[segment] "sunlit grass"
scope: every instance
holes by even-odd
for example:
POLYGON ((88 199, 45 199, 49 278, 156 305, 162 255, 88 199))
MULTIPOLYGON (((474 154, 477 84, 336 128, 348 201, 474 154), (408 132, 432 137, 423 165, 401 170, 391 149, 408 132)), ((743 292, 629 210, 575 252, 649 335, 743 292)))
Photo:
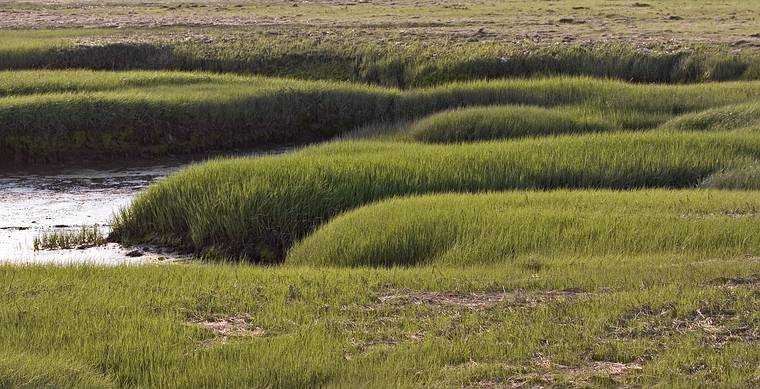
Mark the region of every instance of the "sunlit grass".
POLYGON ((90 247, 105 244, 107 240, 107 236, 101 232, 97 226, 92 227, 83 227, 79 230, 74 231, 61 229, 57 230, 43 232, 33 238, 33 247, 35 251, 43 250, 66 249, 85 247, 90 247))
POLYGON ((760 354, 748 328, 757 328, 759 307, 752 284, 738 284, 760 273, 757 259, 686 255, 533 257, 496 266, 391 268, 382 270, 326 268, 180 265, 103 268, 88 266, 0 267, 0 383, 12 387, 27 384, 60 386, 177 387, 447 387, 531 379, 535 382, 577 384, 579 379, 558 365, 586 370, 596 362, 638 364, 641 368, 613 375, 588 369, 589 375, 619 385, 652 385, 675 381, 685 385, 752 386, 760 354), (248 325, 263 329, 261 336, 223 336, 195 323, 233 317, 246 317, 248 325), (414 300, 414 295, 436 296, 436 292, 468 301, 483 293, 506 296, 482 307, 414 300), (581 294, 541 298, 568 289, 581 294), (542 380, 544 373, 556 374, 555 379, 542 380), (701 327, 709 319, 714 327, 701 327))
POLYGON ((600 255, 691 254, 696 257, 760 256, 760 241, 754 231, 760 219, 760 193, 746 192, 653 190, 649 191, 590 191, 516 192, 458 195, 453 194, 418 196, 382 201, 343 214, 317 229, 289 252, 286 263, 331 266, 366 266, 465 265, 519 262, 534 257, 557 256, 578 257, 600 255))
POLYGON ((559 137, 454 145, 432 145, 386 142, 347 141, 312 147, 289 155, 259 158, 223 159, 186 169, 149 188, 116 218, 114 234, 123 241, 147 241, 178 246, 200 252, 216 247, 233 256, 241 255, 263 262, 280 261, 290 246, 317 226, 335 215, 370 202, 401 195, 447 192, 476 192, 521 189, 590 188, 693 187, 710 175, 721 170, 752 165, 760 155, 760 138, 751 134, 715 133, 626 133, 559 137))

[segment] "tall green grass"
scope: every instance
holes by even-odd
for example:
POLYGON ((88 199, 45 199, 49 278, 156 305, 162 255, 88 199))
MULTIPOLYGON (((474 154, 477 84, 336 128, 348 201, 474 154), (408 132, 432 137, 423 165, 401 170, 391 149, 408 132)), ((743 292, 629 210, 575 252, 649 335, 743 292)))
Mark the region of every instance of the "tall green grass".
POLYGON ((290 82, 285 80, 254 80, 233 84, 222 82, 175 86, 157 86, 96 92, 37 94, 0 98, 0 146, 4 160, 31 161, 51 161, 120 156, 133 157, 225 149, 246 146, 282 145, 327 139, 343 131, 368 122, 381 120, 390 112, 394 102, 392 92, 344 84, 290 82))
POLYGON ((760 138, 751 134, 648 133, 644 134, 612 134, 530 139, 519 141, 440 146, 413 144, 352 141, 312 147, 290 155, 260 158, 220 160, 189 168, 149 188, 118 216, 114 228, 114 237, 125 242, 154 242, 202 252, 215 249, 232 256, 241 256, 258 262, 280 262, 291 245, 328 219, 342 212, 373 201, 400 195, 445 192, 475 192, 514 189, 680 187, 694 186, 715 171, 754 164, 760 156, 760 138))
POLYGON ((751 192, 669 191, 658 190, 623 192, 595 191, 521 192, 419 196, 383 201, 348 212, 323 225, 289 252, 286 263, 306 265, 345 266, 387 266, 499 264, 533 256, 552 256, 631 255, 675 253, 725 257, 760 254, 760 237, 754 232, 760 219, 759 206, 760 194, 751 192))
MULTIPOLYGON (((451 108, 482 105, 519 104, 553 107, 564 105, 578 105, 610 115, 610 119, 632 128, 656 125, 675 115, 728 105, 745 103, 760 96, 758 82, 745 82, 681 86, 635 85, 611 81, 566 78, 535 80, 515 80, 453 84, 432 88, 403 91, 344 83, 317 82, 251 77, 141 73, 40 72, 23 74, 17 80, 12 72, 0 75, 0 90, 15 94, 0 98, 0 161, 55 161, 88 157, 153 155, 278 144, 302 143, 328 139, 364 125, 412 119, 451 108)), ((575 113, 574 119, 581 122, 584 116, 575 113)))

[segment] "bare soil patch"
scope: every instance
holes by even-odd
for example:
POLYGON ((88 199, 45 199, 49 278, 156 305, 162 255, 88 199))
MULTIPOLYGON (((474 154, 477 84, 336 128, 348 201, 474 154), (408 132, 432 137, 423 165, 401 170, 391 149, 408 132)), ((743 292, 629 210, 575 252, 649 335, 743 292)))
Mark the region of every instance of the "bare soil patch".
POLYGON ((530 369, 534 371, 521 374, 516 374, 504 380, 497 380, 477 381, 464 386, 470 388, 535 388, 552 387, 559 382, 576 386, 584 387, 589 384, 593 377, 602 377, 609 378, 616 382, 619 377, 631 372, 643 369, 642 363, 637 362, 625 363, 606 361, 590 361, 581 365, 572 367, 554 363, 541 354, 537 354, 531 361, 530 369))
POLYGON ((268 333, 263 328, 255 325, 251 316, 247 314, 241 314, 241 315, 222 317, 211 320, 203 319, 190 320, 188 323, 191 325, 198 326, 208 329, 213 333, 214 337, 203 342, 203 346, 208 346, 220 343, 225 343, 231 338, 263 337, 268 333))
POLYGON ((731 277, 729 278, 725 277, 717 278, 710 283, 713 285, 734 289, 732 288, 743 288, 760 289, 760 274, 754 274, 744 277, 731 277))
POLYGON ((613 337, 620 339, 629 339, 640 338, 657 339, 697 332, 701 332, 707 344, 714 347, 722 347, 729 343, 736 342, 744 342, 760 340, 760 329, 745 325, 737 325, 737 319, 738 313, 733 311, 707 308, 697 309, 685 317, 673 318, 672 309, 668 307, 660 310, 653 310, 649 308, 643 308, 635 312, 631 312, 610 329, 609 334, 613 337))
POLYGON ((409 304, 439 306, 458 306, 472 309, 485 308, 501 304, 506 304, 513 307, 533 307, 549 302, 563 299, 584 297, 591 294, 579 289, 564 289, 566 290, 552 291, 528 292, 520 290, 499 292, 477 293, 427 292, 390 292, 378 297, 381 303, 404 305, 409 304))

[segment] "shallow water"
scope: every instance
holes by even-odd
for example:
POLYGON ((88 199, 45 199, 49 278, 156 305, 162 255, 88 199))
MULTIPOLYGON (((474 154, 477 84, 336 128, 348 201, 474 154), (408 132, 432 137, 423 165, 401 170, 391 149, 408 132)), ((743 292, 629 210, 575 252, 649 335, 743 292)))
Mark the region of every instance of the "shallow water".
MULTIPOLYGON (((92 166, 9 172, 0 172, 0 263, 52 263, 59 264, 92 263, 103 265, 157 263, 189 258, 173 253, 161 252, 159 248, 139 247, 126 248, 116 244, 80 249, 50 250, 34 250, 33 239, 43 233, 58 230, 79 230, 83 227, 96 227, 106 235, 110 230, 109 221, 116 211, 130 204, 137 194, 150 184, 187 165, 206 158, 172 159, 142 163, 100 165, 96 168, 92 166), (137 250, 143 255, 134 257, 126 255, 137 250)), ((246 153, 246 155, 255 155, 264 153, 246 153)))

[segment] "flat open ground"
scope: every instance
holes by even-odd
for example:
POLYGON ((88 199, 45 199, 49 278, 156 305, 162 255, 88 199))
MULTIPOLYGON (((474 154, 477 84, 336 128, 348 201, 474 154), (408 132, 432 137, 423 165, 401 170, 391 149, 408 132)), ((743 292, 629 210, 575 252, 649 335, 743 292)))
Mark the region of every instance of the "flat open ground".
POLYGON ((538 387, 760 387, 760 8, 751 1, 439 1, 419 0, 179 2, 0 1, 0 251, 0 388, 397 387, 533 388, 538 387))
POLYGON ((280 29, 318 28, 325 31, 352 29, 371 35, 393 31, 409 37, 426 36, 463 38, 472 40, 527 41, 544 43, 593 42, 635 42, 644 44, 653 42, 724 43, 739 47, 758 47, 760 43, 760 11, 752 1, 604 1, 460 1, 400 0, 348 1, 291 1, 265 0, 243 1, 201 1, 193 2, 169 1, 139 2, 65 1, 0 2, 0 29, 91 28, 126 28, 135 29, 165 27, 246 27, 280 29))

